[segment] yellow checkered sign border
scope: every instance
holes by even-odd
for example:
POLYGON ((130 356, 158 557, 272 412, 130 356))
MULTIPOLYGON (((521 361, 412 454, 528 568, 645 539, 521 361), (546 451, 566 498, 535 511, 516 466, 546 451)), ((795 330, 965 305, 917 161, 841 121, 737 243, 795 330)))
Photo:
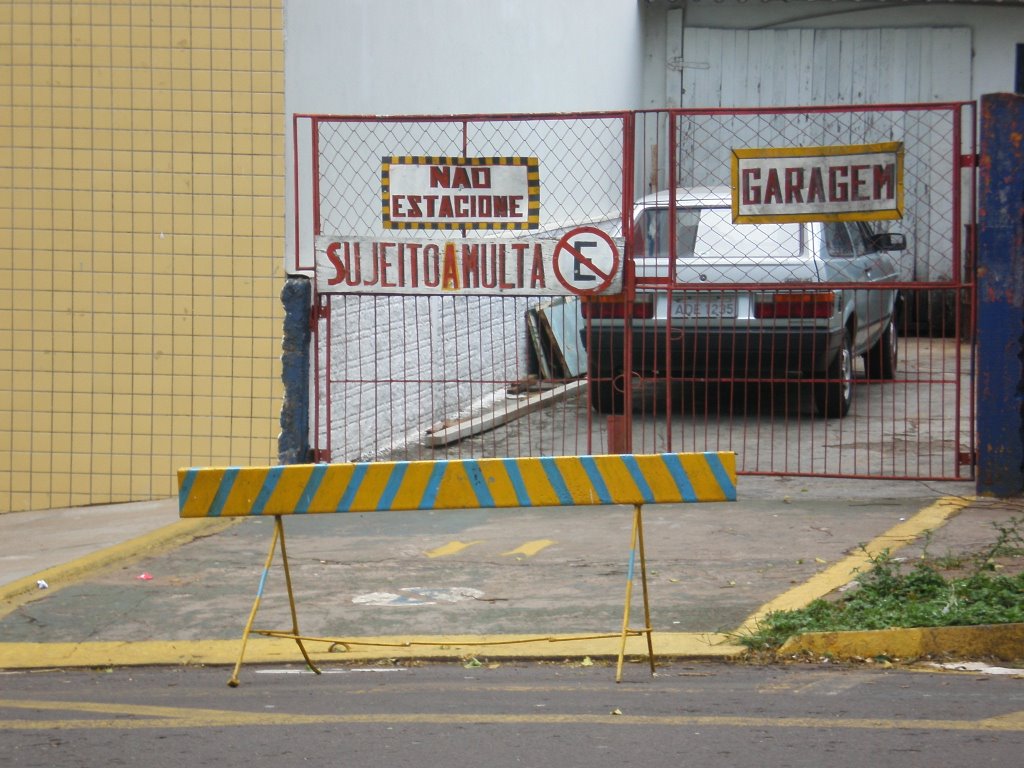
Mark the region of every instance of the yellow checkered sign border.
MULTIPOLYGON (((454 229, 479 230, 536 230, 540 223, 540 162, 538 157, 478 157, 390 155, 382 157, 381 170, 381 218, 383 227, 387 230, 431 230, 454 229), (502 220, 481 214, 438 218, 417 215, 408 220, 396 220, 392 214, 392 197, 395 192, 392 180, 392 169, 404 166, 442 166, 466 168, 483 168, 522 167, 525 172, 526 187, 521 190, 525 208, 522 219, 502 220)), ((475 192, 473 189, 446 190, 451 194, 475 192)))

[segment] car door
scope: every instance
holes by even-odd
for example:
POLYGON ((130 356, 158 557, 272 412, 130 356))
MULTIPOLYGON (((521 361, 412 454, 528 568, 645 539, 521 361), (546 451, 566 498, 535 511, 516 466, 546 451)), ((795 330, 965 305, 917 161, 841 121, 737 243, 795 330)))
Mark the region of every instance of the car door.
MULTIPOLYGON (((864 281, 888 284, 896 280, 896 265, 890 254, 877 248, 874 243, 872 230, 866 222, 849 222, 848 226, 853 246, 864 266, 864 281)), ((887 327, 894 307, 895 291, 891 288, 861 292, 865 294, 863 321, 866 339, 865 346, 870 348, 887 327)))
MULTIPOLYGON (((852 223, 838 221, 823 223, 823 261, 825 265, 826 279, 830 282, 864 283, 874 281, 878 272, 877 266, 865 243, 863 235, 856 222, 852 223)), ((854 337, 852 341, 854 354, 858 355, 866 350, 876 334, 879 321, 879 301, 874 291, 862 289, 849 289, 844 294, 844 323, 851 312, 856 318, 854 337)))

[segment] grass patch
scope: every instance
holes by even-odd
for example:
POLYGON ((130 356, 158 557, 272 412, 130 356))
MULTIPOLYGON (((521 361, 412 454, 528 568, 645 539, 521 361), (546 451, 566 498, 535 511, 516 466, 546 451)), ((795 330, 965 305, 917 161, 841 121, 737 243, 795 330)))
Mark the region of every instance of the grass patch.
POLYGON ((754 631, 736 639, 752 650, 774 650, 793 635, 809 632, 872 630, 902 627, 937 627, 1024 622, 1024 568, 1019 567, 1024 559, 1024 537, 1021 533, 1024 518, 1012 518, 1009 522, 996 524, 997 536, 991 547, 974 554, 931 558, 926 554, 911 565, 893 558, 888 549, 871 559, 871 568, 856 577, 856 589, 838 596, 817 599, 802 609, 769 613, 754 631), (1014 573, 1008 572, 1007 563, 1014 565, 1014 573))

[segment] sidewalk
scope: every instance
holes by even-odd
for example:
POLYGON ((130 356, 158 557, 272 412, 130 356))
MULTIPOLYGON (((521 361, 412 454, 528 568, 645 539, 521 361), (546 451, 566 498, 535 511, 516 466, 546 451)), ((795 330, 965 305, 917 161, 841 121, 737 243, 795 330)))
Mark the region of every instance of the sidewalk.
POLYGON ((53 567, 69 564, 112 546, 132 541, 178 522, 177 499, 158 501, 59 509, 46 511, 0 514, 0 585, 5 586, 53 567))
MULTIPOLYGON (((301 633, 343 642, 309 644, 316 662, 395 658, 567 658, 615 656, 622 619, 630 514, 617 508, 326 515, 284 519, 301 633)), ((0 668, 194 663, 234 664, 269 547, 273 523, 267 519, 180 521, 174 500, 0 515, 0 668)), ((843 585, 867 562, 862 548, 900 550, 906 557, 979 549, 995 541, 994 522, 1013 516, 1003 504, 972 498, 970 483, 904 483, 741 477, 738 503, 650 507, 644 514, 655 652, 659 656, 736 658, 744 653, 734 636, 770 610, 798 607, 843 585)), ((909 631, 852 638, 808 637, 786 650, 843 655, 909 657, 934 652, 933 643, 962 658, 1024 656, 1020 627, 953 636, 909 631)), ((278 554, 270 571, 255 627, 290 630, 291 622, 278 554)), ((253 636, 245 653, 246 662, 302 662, 293 640, 253 636)), ((638 584, 632 605, 631 626, 643 625, 638 584)), ((642 637, 630 638, 629 653, 645 653, 642 637)))

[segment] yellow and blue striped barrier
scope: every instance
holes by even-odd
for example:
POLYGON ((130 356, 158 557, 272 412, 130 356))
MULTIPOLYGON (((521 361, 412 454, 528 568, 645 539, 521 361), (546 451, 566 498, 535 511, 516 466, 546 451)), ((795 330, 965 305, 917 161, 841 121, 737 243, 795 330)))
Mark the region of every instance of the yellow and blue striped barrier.
MULTIPOLYGON (((474 459, 430 461, 290 465, 268 467, 187 468, 179 470, 179 513, 182 518, 274 516, 274 532, 253 606, 243 634, 241 650, 228 685, 235 687, 250 633, 294 639, 311 670, 319 673, 303 642, 323 639, 300 635, 284 539, 283 516, 297 514, 561 506, 634 505, 634 521, 616 680, 621 678, 627 635, 646 635, 651 673, 654 666, 641 514, 644 504, 736 501, 735 453, 729 452, 651 454, 474 459), (276 548, 280 544, 293 626, 288 632, 252 629, 276 548), (630 604, 637 557, 642 575, 645 624, 644 629, 629 629, 630 604)), ((351 640, 326 640, 333 645, 350 645, 351 640)))
POLYGON ((292 465, 267 467, 187 468, 179 471, 179 509, 181 518, 294 515, 299 514, 553 506, 611 505, 734 501, 736 497, 735 453, 729 452, 474 459, 459 460, 292 465))

